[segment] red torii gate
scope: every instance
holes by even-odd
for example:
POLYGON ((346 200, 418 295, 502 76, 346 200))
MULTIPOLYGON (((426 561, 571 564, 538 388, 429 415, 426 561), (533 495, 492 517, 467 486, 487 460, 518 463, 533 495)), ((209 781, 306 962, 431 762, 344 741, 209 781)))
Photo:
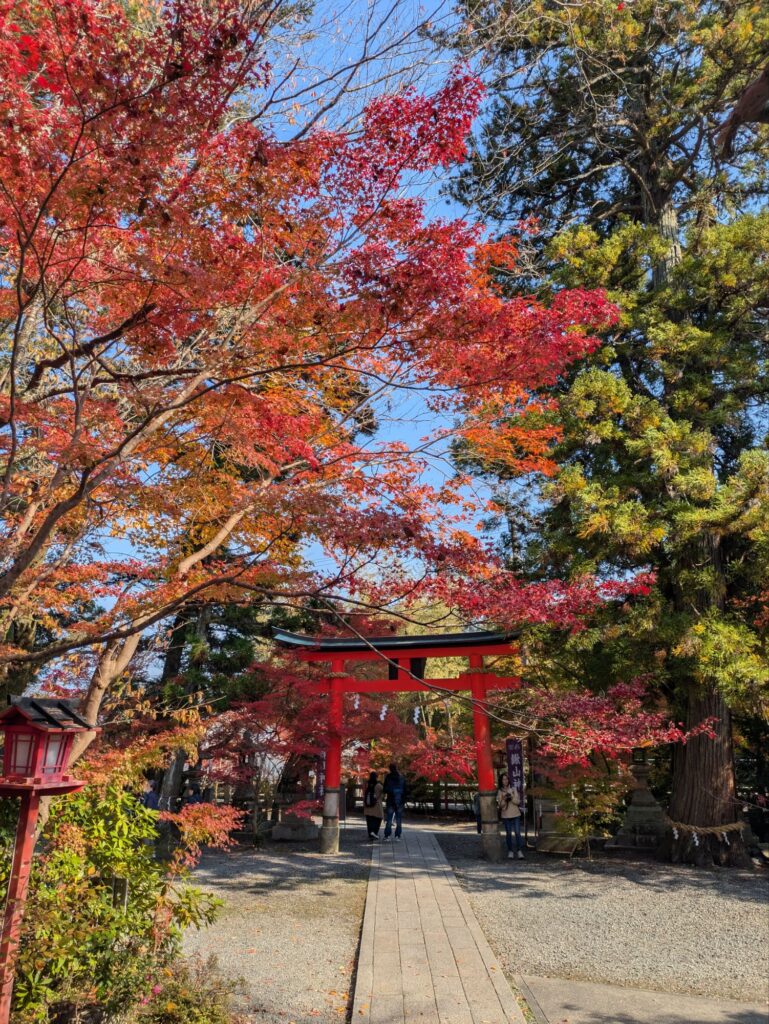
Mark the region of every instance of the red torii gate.
POLYGON ((513 654, 512 642, 518 635, 487 632, 470 632, 416 636, 317 638, 273 628, 275 642, 293 651, 305 663, 330 663, 329 675, 316 683, 317 692, 329 695, 329 738, 327 751, 323 819, 320 842, 321 853, 337 853, 339 848, 339 807, 341 776, 343 693, 386 693, 410 691, 469 691, 473 700, 473 721, 481 808, 483 849, 486 856, 494 860, 501 858, 502 849, 495 803, 496 785, 492 760, 490 728, 486 702, 488 692, 520 688, 520 678, 498 676, 484 671, 484 657, 513 654), (423 680, 426 659, 438 657, 462 657, 468 659, 468 671, 457 678, 423 680), (357 680, 346 674, 346 662, 386 661, 389 677, 370 680, 357 680))

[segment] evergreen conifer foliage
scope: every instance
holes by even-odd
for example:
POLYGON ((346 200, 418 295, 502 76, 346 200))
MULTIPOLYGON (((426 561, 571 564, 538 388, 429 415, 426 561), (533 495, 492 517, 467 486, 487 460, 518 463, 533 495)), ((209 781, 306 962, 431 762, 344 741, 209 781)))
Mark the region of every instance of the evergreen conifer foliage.
POLYGON ((734 162, 719 162, 717 135, 735 101, 764 67, 768 56, 769 15, 762 3, 730 0, 626 0, 585 0, 578 4, 558 4, 545 0, 514 0, 503 5, 487 0, 469 0, 460 7, 465 26, 453 43, 469 55, 480 49, 485 59, 489 111, 456 188, 460 198, 481 209, 489 220, 515 222, 535 216, 546 238, 576 222, 592 223, 605 235, 626 219, 659 225, 670 203, 680 218, 712 219, 720 203, 742 208, 766 195, 766 161, 760 158, 769 134, 766 125, 745 125, 735 140, 734 162))
MULTIPOLYGON (((763 5, 695 0, 557 5, 532 0, 501 9, 486 3, 468 6, 466 40, 480 41, 488 57, 492 96, 487 119, 455 189, 505 228, 534 209, 539 226, 526 279, 509 279, 510 288, 558 289, 568 285, 603 288, 622 311, 620 322, 605 333, 605 344, 551 387, 553 426, 559 430, 554 478, 539 478, 541 504, 522 541, 532 577, 591 572, 618 574, 651 567, 658 581, 642 612, 619 608, 603 622, 600 644, 613 665, 628 668, 628 649, 677 708, 688 729, 708 716, 717 719, 715 740, 701 735, 674 752, 670 819, 706 830, 738 819, 731 714, 762 716, 766 712, 769 677, 766 654, 769 485, 767 337, 769 222, 766 167, 769 138, 765 125, 744 126, 736 138, 733 162, 720 162, 714 140, 732 102, 766 62, 769 14, 763 5)), ((743 855, 735 834, 677 832, 670 833, 672 859, 728 863, 743 855)), ((484 468, 500 481, 511 480, 502 459, 484 468)))

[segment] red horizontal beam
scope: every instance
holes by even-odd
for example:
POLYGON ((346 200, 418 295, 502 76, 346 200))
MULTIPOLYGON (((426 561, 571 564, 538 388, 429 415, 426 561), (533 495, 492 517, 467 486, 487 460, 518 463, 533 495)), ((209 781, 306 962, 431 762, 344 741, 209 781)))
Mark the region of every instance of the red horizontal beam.
MULTIPOLYGON (((378 679, 374 680, 359 680, 348 678, 334 680, 339 684, 340 690, 345 693, 375 693, 416 692, 429 691, 435 687, 445 690, 456 691, 468 690, 472 687, 468 677, 461 677, 448 679, 442 678, 422 681, 409 678, 401 680, 378 679)), ((520 677, 501 677, 486 675, 485 682, 487 691, 519 689, 521 685, 520 677)), ((331 680, 322 680, 312 684, 311 691, 322 695, 330 692, 331 680)))
POLYGON ((406 664, 412 658, 424 658, 449 657, 467 658, 472 655, 490 656, 511 655, 516 651, 511 643, 460 647, 417 647, 387 651, 367 650, 335 654, 334 652, 315 650, 302 650, 296 652, 298 659, 307 662, 329 662, 333 659, 340 658, 345 661, 399 661, 406 664))

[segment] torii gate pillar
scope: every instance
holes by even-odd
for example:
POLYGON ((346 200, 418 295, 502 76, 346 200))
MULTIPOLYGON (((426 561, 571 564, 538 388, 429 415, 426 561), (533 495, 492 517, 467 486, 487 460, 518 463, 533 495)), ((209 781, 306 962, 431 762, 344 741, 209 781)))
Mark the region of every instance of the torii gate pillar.
POLYGON ((486 706, 486 682, 483 672, 483 657, 479 655, 471 655, 469 660, 470 666, 470 687, 473 700, 473 719, 481 818, 481 838, 484 857, 493 862, 500 861, 503 857, 503 846, 499 831, 498 812, 496 801, 497 790, 493 766, 489 718, 486 706))
POLYGON ((335 854, 339 852, 339 820, 341 781, 342 733, 343 711, 343 696, 341 676, 344 665, 343 661, 335 659, 332 662, 332 675, 330 681, 329 728, 326 761, 323 816, 320 834, 320 853, 325 854, 335 854))

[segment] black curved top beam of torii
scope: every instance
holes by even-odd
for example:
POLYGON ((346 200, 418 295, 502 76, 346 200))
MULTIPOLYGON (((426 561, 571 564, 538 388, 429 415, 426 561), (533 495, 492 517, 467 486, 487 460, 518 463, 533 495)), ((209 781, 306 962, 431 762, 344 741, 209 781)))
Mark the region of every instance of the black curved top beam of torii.
MULTIPOLYGON (((350 661, 385 661, 388 669, 388 679, 362 680, 343 677, 338 684, 343 692, 375 693, 413 691, 436 689, 457 691, 469 689, 468 677, 432 679, 423 682, 426 659, 438 657, 465 657, 469 659, 471 670, 480 668, 484 656, 508 656, 514 653, 513 641, 520 635, 520 631, 509 632, 475 631, 446 634, 430 634, 418 636, 396 635, 365 637, 361 636, 321 638, 295 633, 273 626, 273 639, 282 647, 295 653, 300 660, 308 663, 329 662, 335 674, 344 671, 344 663, 350 661)), ((488 689, 514 689, 520 686, 519 678, 486 675, 488 689)), ((328 684, 317 684, 325 691, 328 684)))

